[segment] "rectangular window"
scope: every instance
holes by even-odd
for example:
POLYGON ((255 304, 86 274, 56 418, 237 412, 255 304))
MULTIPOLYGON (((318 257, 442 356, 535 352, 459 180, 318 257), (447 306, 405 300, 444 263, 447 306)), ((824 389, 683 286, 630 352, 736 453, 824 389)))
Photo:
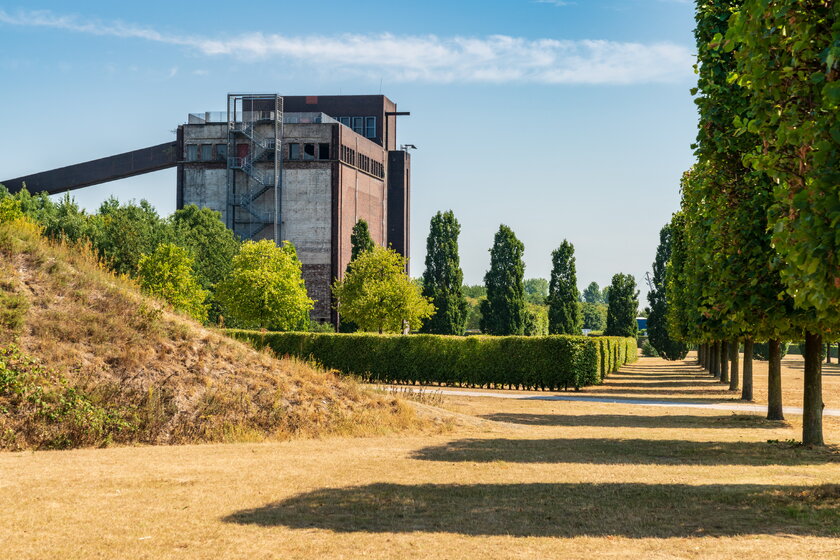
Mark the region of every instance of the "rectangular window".
POLYGON ((304 144, 304 148, 303 157, 304 160, 315 160, 315 144, 304 144))
POLYGON ((289 143, 289 160, 296 160, 300 159, 300 144, 296 143, 289 143))
POLYGON ((227 158, 227 144, 215 144, 216 155, 216 159, 220 161, 225 161, 227 158))
POLYGON ((353 131, 360 135, 364 135, 364 117, 353 117, 352 122, 353 123, 352 127, 353 131))
POLYGON ((365 137, 370 138, 376 138, 376 117, 365 117, 365 137))
POLYGON ((212 161, 212 144, 200 144, 200 159, 203 161, 212 161))
POLYGON ((330 159, 330 143, 320 143, 319 148, 318 159, 325 160, 330 159))
POLYGON ((186 161, 198 161, 198 145, 189 144, 185 146, 186 152, 185 157, 186 161))
POLYGON ((339 117, 339 122, 344 125, 348 127, 351 127, 351 118, 349 117, 339 117))

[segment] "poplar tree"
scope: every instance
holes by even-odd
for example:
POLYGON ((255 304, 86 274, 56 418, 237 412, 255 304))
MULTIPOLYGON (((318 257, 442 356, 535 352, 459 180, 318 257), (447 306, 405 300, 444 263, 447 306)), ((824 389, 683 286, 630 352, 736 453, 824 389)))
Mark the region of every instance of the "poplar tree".
POLYGON ((582 293, 582 298, 584 302, 592 304, 605 303, 601 290, 597 282, 592 281, 582 293))
POLYGON ((671 257, 671 224, 667 224, 660 230, 660 241, 653 266, 653 275, 647 297, 650 304, 650 310, 647 323, 649 342, 656 349, 660 356, 668 360, 682 360, 686 355, 689 347, 683 342, 673 338, 669 335, 667 321, 668 307, 666 270, 667 264, 671 257))
POLYGON ((370 234, 367 221, 363 219, 359 219, 352 229, 350 241, 351 241, 351 262, 355 260, 363 253, 372 251, 375 245, 370 234))
POLYGON ((495 236, 493 246, 490 250, 491 256, 491 266, 484 278, 488 298, 481 303, 482 314, 481 331, 493 335, 523 335, 526 321, 526 305, 524 293, 524 245, 516 237, 513 231, 507 225, 501 225, 495 236))
MULTIPOLYGON (((350 266, 359 256, 374 251, 375 245, 370 234, 368 223, 363 219, 359 219, 352 229, 350 241, 351 243, 351 258, 344 276, 349 272, 350 266)), ((358 328, 357 324, 345 317, 339 324, 339 332, 348 333, 356 332, 358 328)))
POLYGON ((423 295, 431 300, 436 309, 436 312, 423 326, 420 332, 451 335, 464 335, 469 306, 462 291, 463 275, 459 260, 458 241, 461 227, 451 210, 443 213, 439 212, 431 219, 430 230, 427 240, 427 251, 425 261, 426 268, 423 277, 423 295))
POLYGON ((560 246, 552 252, 552 268, 547 301, 549 305, 548 314, 548 326, 549 334, 566 334, 575 335, 580 334, 581 318, 579 303, 580 295, 577 285, 574 251, 574 246, 564 239, 560 246))
POLYGON ((607 316, 607 325, 604 334, 609 336, 636 337, 638 330, 636 318, 638 307, 638 293, 635 280, 631 275, 619 273, 613 276, 610 288, 610 297, 607 316))

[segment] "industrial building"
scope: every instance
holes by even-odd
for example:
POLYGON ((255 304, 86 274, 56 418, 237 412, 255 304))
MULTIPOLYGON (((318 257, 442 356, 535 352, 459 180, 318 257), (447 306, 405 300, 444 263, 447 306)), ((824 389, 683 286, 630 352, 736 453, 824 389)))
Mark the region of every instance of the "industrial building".
POLYGON ((177 141, 1 182, 13 193, 25 184, 31 192, 57 193, 171 167, 177 167, 177 208, 191 204, 219 211, 226 225, 244 239, 271 239, 278 243, 287 240, 296 246, 309 296, 317 302, 311 316, 316 321, 339 321, 332 307, 330 287, 333 280, 342 277, 351 256, 350 234, 358 218, 367 220, 374 241, 409 257, 410 153, 404 149, 397 149, 396 128, 398 113, 396 104, 383 95, 345 96, 282 96, 275 94, 228 94, 226 111, 188 114, 187 122, 177 128, 177 141))

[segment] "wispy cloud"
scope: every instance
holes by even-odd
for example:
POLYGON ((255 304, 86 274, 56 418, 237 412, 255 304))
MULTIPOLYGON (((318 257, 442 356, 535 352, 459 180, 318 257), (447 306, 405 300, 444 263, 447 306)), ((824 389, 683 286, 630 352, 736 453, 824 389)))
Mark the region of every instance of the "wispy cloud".
POLYGON ((530 39, 499 35, 484 37, 440 37, 432 35, 350 34, 331 36, 291 36, 254 32, 223 39, 162 33, 155 29, 118 22, 104 22, 43 11, 20 11, 13 14, 0 9, 0 22, 10 25, 51 28, 101 36, 138 39, 188 48, 211 57, 229 56, 245 61, 276 59, 402 81, 418 81, 443 83, 466 82, 505 83, 524 82, 550 84, 628 84, 677 81, 691 75, 693 57, 685 47, 671 43, 649 43, 583 40, 530 39))
POLYGON ((548 4, 553 5, 558 7, 562 7, 576 4, 575 2, 564 0, 533 0, 534 3, 548 4))

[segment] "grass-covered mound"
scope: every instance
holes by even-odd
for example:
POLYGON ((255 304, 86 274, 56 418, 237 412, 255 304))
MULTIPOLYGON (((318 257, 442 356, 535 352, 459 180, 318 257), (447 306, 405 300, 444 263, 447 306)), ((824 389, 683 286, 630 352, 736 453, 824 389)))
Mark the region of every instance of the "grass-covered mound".
POLYGON ((132 280, 111 274, 86 248, 48 241, 34 224, 21 220, 0 224, 0 449, 57 448, 123 443, 169 444, 194 442, 275 439, 333 434, 362 435, 387 432, 419 425, 412 409, 401 400, 368 392, 354 382, 293 359, 277 359, 204 327, 140 293, 132 280))

